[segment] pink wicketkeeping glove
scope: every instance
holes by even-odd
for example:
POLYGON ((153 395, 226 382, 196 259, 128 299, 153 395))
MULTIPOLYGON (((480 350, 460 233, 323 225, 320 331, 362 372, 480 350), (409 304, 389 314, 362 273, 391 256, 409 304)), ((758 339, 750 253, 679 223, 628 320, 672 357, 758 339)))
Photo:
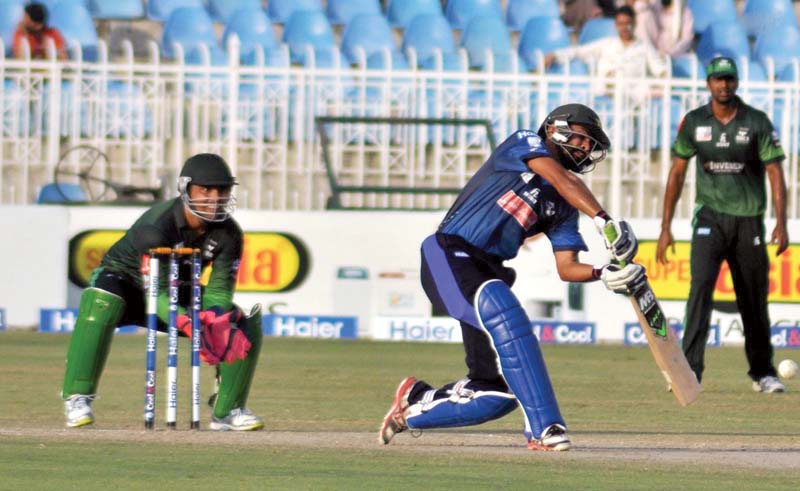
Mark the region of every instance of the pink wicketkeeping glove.
MULTIPOLYGON (((178 330, 183 333, 186 337, 191 338, 192 336, 192 320, 190 315, 186 314, 178 314, 177 316, 176 323, 178 330)), ((199 321, 200 319, 201 326, 212 323, 217 316, 215 312, 211 310, 205 310, 198 313, 199 321)))
POLYGON ((242 316, 237 309, 222 315, 204 319, 201 335, 201 349, 200 356, 203 361, 210 365, 216 365, 223 361, 230 364, 240 359, 244 359, 251 345, 244 332, 232 324, 231 317, 233 313, 236 320, 242 316))

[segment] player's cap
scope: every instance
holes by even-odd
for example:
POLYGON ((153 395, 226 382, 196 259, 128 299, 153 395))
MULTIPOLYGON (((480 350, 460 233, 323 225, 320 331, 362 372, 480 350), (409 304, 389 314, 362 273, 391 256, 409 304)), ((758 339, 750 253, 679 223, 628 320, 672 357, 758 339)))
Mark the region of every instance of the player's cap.
POLYGON ((738 71, 736 63, 732 58, 726 57, 716 57, 710 61, 706 70, 707 76, 709 78, 715 78, 732 77, 738 79, 738 71))

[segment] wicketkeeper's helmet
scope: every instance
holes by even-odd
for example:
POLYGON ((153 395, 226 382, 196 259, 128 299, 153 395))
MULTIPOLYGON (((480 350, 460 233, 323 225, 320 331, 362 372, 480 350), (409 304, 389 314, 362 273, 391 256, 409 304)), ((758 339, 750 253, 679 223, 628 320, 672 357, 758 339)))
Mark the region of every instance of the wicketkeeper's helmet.
POLYGON ((235 211, 236 199, 230 194, 216 198, 191 199, 189 195, 189 185, 194 185, 218 188, 222 191, 230 191, 231 187, 238 184, 228 165, 223 158, 216 154, 202 153, 193 156, 186 160, 178 178, 178 191, 191 213, 208 222, 220 222, 225 220, 235 211), (208 211, 208 205, 216 205, 215 211, 208 211))

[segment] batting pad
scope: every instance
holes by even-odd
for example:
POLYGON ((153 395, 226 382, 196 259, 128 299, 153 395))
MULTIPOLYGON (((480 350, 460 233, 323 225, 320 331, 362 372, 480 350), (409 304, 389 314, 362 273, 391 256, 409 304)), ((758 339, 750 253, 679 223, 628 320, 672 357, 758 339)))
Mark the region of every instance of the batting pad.
POLYGON ((418 429, 456 427, 475 425, 499 418, 511 412, 517 405, 515 397, 507 393, 491 391, 477 391, 465 390, 453 392, 450 397, 437 399, 429 402, 422 401, 412 405, 406 417, 407 426, 412 429, 418 429))
POLYGON ((475 307, 481 328, 488 332, 498 358, 499 368, 507 383, 515 395, 525 416, 526 434, 529 440, 533 437, 540 438, 543 430, 552 424, 558 424, 566 426, 561 415, 538 342, 533 333, 529 319, 515 296, 504 282, 497 280, 490 280, 481 285, 475 296, 475 307))

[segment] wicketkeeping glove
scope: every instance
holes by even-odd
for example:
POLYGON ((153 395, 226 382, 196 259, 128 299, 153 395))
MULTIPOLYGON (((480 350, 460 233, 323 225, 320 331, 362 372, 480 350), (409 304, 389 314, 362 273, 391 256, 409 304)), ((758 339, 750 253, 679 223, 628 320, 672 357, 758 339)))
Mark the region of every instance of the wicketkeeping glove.
POLYGON ((242 318, 241 310, 235 309, 233 311, 217 316, 209 322, 204 321, 201 336, 201 349, 200 356, 203 361, 210 365, 216 365, 223 361, 229 364, 246 357, 251 344, 244 332, 234 324, 242 318))
POLYGON ((638 251, 638 242, 629 223, 625 221, 619 221, 607 220, 599 216, 594 218, 595 224, 604 240, 607 249, 615 261, 625 263, 632 262, 638 251), (612 242, 609 241, 603 229, 611 223, 616 231, 616 239, 612 242))
POLYGON ((645 269, 642 265, 634 263, 630 263, 623 267, 615 264, 608 264, 600 267, 599 278, 609 290, 619 294, 630 294, 646 281, 645 269))
MULTIPOLYGON (((235 325, 241 318, 241 311, 236 309, 219 316, 212 310, 199 311, 199 317, 201 325, 200 339, 201 343, 200 354, 201 360, 210 365, 216 365, 221 362, 232 363, 239 359, 244 359, 251 345, 244 332, 235 325)), ((190 338, 192 334, 192 326, 191 317, 186 314, 179 314, 177 318, 177 326, 180 331, 190 338)))

